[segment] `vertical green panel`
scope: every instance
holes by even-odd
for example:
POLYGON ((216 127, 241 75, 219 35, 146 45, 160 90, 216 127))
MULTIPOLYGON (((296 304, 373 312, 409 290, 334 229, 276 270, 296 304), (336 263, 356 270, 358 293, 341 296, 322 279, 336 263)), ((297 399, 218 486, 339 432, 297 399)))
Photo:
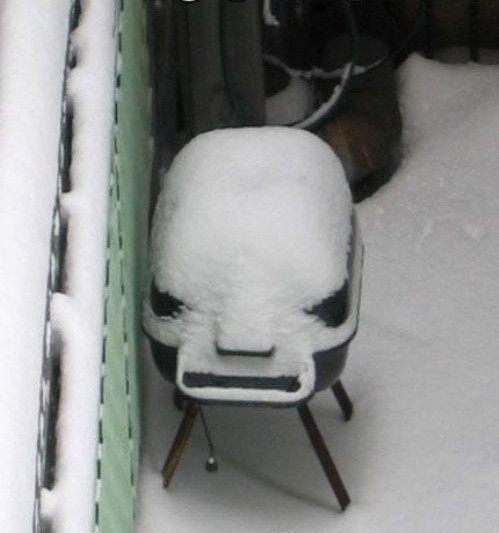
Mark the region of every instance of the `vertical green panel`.
POLYGON ((142 290, 147 249, 149 198, 151 171, 150 111, 148 75, 148 54, 145 32, 145 7, 142 0, 124 0, 121 15, 120 61, 121 69, 117 76, 117 103, 115 151, 110 203, 110 217, 108 247, 108 275, 106 309, 106 336, 104 347, 100 432, 99 487, 96 505, 96 530, 100 533, 132 533, 134 529, 136 486, 138 476, 140 431, 138 357, 141 339, 140 322, 142 290))
POLYGON ((122 46, 121 99, 119 111, 118 147, 121 194, 123 210, 122 223, 124 243, 125 290, 127 305, 126 321, 131 355, 129 359, 130 391, 132 400, 131 423, 133 436, 135 469, 134 475, 138 477, 139 404, 138 397, 137 358, 141 336, 140 323, 142 293, 145 261, 147 250, 148 219, 152 154, 151 156, 149 95, 148 72, 148 54, 145 31, 145 10, 142 1, 137 0, 126 2, 122 21, 123 35, 122 46))

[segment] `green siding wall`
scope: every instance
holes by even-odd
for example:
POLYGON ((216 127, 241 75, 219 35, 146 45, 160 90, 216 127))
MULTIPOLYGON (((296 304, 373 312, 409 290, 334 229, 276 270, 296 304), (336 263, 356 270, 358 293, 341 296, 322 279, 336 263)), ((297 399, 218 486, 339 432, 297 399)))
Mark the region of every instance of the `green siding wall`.
POLYGON ((141 342, 140 319, 142 283, 146 259, 150 184, 152 153, 150 135, 150 100, 145 6, 142 0, 124 0, 121 5, 116 100, 116 124, 113 161, 113 171, 110 182, 110 202, 106 301, 106 324, 103 351, 103 367, 101 395, 101 417, 99 423, 99 455, 96 508, 96 533, 132 533, 134 529, 139 458, 140 427, 138 358, 141 342))

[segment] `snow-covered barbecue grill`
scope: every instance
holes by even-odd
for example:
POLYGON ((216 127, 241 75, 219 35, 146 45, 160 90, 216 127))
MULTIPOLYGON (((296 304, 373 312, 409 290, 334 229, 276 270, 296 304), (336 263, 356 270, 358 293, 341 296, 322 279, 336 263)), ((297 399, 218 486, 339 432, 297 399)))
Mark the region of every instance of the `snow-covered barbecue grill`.
POLYGON ((326 144, 308 132, 275 127, 214 131, 197 137, 179 153, 165 179, 155 212, 151 242, 151 280, 145 304, 144 327, 150 338, 155 361, 163 376, 174 383, 193 405, 212 402, 298 406, 303 419, 312 420, 305 402, 317 391, 332 387, 349 418, 351 407, 339 378, 345 364, 348 346, 357 329, 363 249, 350 194, 340 161, 326 144))

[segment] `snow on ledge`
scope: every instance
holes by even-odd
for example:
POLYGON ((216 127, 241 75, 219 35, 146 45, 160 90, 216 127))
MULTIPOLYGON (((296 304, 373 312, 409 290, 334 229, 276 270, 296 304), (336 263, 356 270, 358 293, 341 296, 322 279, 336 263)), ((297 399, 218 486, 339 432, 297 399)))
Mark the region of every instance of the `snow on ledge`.
POLYGON ((55 327, 63 338, 64 350, 62 356, 62 383, 59 415, 56 484, 52 491, 43 493, 42 512, 49 515, 55 532, 66 533, 80 533, 93 530, 97 450, 97 437, 103 326, 106 250, 108 219, 108 199, 114 120, 115 66, 116 58, 116 3, 112 1, 86 0, 83 4, 80 22, 70 39, 77 62, 68 79, 68 97, 72 103, 74 118, 71 175, 71 191, 62 196, 62 208, 68 220, 68 242, 66 254, 66 294, 55 294, 52 303, 52 314, 55 327))
MULTIPOLYGON (((0 522, 4 533, 26 533, 32 530, 35 491, 38 421, 52 225, 57 186, 61 108, 71 0, 52 0, 39 7, 29 0, 6 0, 0 4, 0 298, 0 374, 3 378, 0 387, 0 480, 0 522)), ((72 38, 77 64, 69 79, 68 90, 74 113, 74 133, 71 175, 72 190, 62 196, 61 206, 69 227, 65 272, 65 294, 55 294, 51 304, 52 329, 63 338, 61 404, 59 413, 56 482, 54 490, 42 493, 42 512, 52 523, 54 532, 80 533, 93 531, 95 468, 100 373, 108 195, 113 119, 115 58, 115 1, 83 0, 81 23, 72 38)))
POLYGON ((53 0, 44 3, 41 9, 29 0, 7 0, 0 4, 0 284, 0 375, 2 379, 0 387, 0 481, 0 521, 3 533, 30 532, 33 511, 40 383, 52 219, 57 180, 61 98, 66 48, 69 5, 69 0, 53 0))

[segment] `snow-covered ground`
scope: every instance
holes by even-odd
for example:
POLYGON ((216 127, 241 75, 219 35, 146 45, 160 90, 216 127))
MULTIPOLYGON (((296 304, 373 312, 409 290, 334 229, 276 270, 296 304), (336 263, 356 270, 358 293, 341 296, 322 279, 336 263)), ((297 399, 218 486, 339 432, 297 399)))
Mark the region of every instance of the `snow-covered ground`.
POLYGON ((241 532, 246 533, 346 532, 351 533, 496 533, 499 529, 499 335, 499 67, 439 64, 413 56, 401 71, 402 100, 406 127, 406 159, 391 183, 358 208, 367 247, 360 331, 352 346, 344 381, 356 406, 355 417, 345 424, 331 394, 322 392, 311 405, 353 499, 351 507, 341 515, 294 410, 207 408, 221 468, 216 475, 207 475, 202 467, 208 453, 199 423, 168 493, 161 488, 160 469, 181 416, 172 406, 170 387, 163 383, 147 357, 145 361, 145 417, 139 533, 241 532))

